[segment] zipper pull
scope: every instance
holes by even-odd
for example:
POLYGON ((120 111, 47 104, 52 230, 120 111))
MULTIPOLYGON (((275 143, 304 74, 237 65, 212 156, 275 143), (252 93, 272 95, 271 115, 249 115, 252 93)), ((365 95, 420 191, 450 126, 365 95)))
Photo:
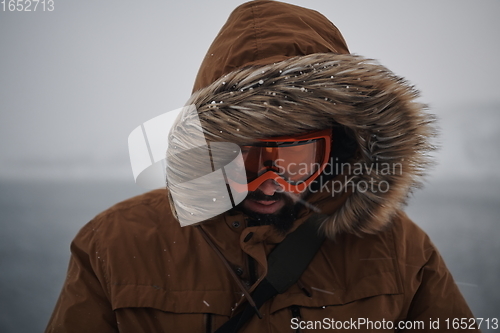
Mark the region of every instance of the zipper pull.
MULTIPOLYGON (((289 308, 291 309, 292 317, 293 318, 298 318, 300 320, 301 318, 300 309, 297 305, 293 305, 289 308)), ((296 333, 300 333, 301 332, 300 328, 297 328, 296 333)))
POLYGON ((297 285, 304 293, 307 297, 312 297, 312 294, 301 281, 300 279, 298 280, 297 281, 297 285))

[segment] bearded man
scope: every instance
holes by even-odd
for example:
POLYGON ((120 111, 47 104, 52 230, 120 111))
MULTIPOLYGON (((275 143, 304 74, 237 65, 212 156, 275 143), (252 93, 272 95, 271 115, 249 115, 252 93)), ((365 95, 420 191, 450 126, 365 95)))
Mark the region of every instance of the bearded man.
POLYGON ((429 141, 434 134, 433 119, 416 100, 417 91, 380 64, 360 56, 351 55, 339 30, 319 12, 275 1, 259 0, 246 3, 234 10, 207 52, 198 74, 188 106, 170 131, 167 155, 167 188, 149 192, 118 204, 97 216, 80 231, 71 245, 72 256, 66 281, 46 332, 276 332, 341 328, 368 331, 400 331, 410 327, 430 331, 438 320, 443 328, 446 318, 474 319, 436 248, 425 234, 401 210, 411 190, 418 186, 428 164, 429 141))

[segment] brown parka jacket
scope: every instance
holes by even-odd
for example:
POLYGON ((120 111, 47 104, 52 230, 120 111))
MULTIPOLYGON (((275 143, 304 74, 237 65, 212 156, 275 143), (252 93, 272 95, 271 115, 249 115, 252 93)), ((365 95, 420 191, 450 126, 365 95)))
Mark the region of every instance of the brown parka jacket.
MULTIPOLYGON (((328 236, 297 284, 261 306, 262 320, 254 316, 240 332, 277 332, 320 331, 326 329, 393 332, 414 329, 422 331, 447 331, 446 319, 473 317, 438 252, 425 233, 409 219, 401 209, 411 189, 417 186, 427 164, 426 153, 432 148, 428 141, 433 134, 432 120, 424 111, 424 106, 414 101, 416 94, 412 87, 376 62, 350 54, 343 38, 335 26, 318 12, 278 2, 258 0, 241 5, 233 12, 208 51, 198 74, 190 104, 196 105, 207 140, 235 142, 276 135, 287 135, 329 127, 348 130, 357 145, 355 154, 336 176, 328 178, 306 197, 308 204, 299 213, 290 233, 316 210, 327 216, 320 230, 328 236)), ((160 189, 141 195, 118 204, 99 215, 81 229, 71 245, 72 254, 66 280, 46 332, 120 332, 124 333, 157 332, 213 332, 248 303, 221 260, 194 226, 180 227, 166 189, 160 189)), ((266 275, 268 253, 287 236, 268 226, 248 226, 248 217, 234 209, 202 223, 203 228, 251 292, 266 275)), ((186 127, 180 120, 174 132, 186 127)))

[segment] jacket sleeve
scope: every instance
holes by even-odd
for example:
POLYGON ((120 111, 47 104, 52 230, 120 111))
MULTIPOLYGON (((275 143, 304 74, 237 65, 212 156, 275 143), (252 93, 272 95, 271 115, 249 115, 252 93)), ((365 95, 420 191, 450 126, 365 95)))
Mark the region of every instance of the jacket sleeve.
POLYGON ((50 333, 63 333, 98 332, 103 333, 118 332, 115 316, 111 307, 106 289, 106 282, 104 278, 98 276, 96 266, 99 264, 95 239, 95 233, 91 222, 80 231, 71 244, 71 256, 67 275, 60 295, 45 332, 50 333))
POLYGON ((405 283, 405 293, 407 297, 411 297, 408 312, 407 320, 414 321, 423 321, 427 330, 448 332, 459 331, 476 331, 474 317, 438 251, 425 232, 424 232, 406 217, 409 221, 405 229, 406 238, 405 261, 403 271, 405 283), (432 320, 434 328, 430 327, 432 320))

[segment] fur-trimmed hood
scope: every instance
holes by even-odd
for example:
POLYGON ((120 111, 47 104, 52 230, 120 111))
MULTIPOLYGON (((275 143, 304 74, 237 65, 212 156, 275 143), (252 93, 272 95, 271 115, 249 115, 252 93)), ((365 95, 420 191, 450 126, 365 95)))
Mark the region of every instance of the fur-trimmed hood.
MULTIPOLYGON (((207 142, 247 143, 260 138, 298 134, 313 130, 332 128, 336 131, 347 131, 357 146, 356 153, 334 173, 341 173, 318 187, 324 201, 338 200, 340 191, 345 192, 341 207, 330 213, 322 228, 328 236, 332 237, 341 232, 358 233, 374 233, 389 223, 392 216, 404 203, 412 189, 419 185, 429 163, 428 154, 432 147, 428 140, 434 135, 433 118, 424 111, 425 106, 415 101, 419 93, 404 80, 373 60, 349 54, 345 42, 336 27, 319 13, 306 9, 273 1, 255 1, 243 5, 235 10, 209 50, 197 78, 195 92, 188 102, 196 107, 207 142), (271 41, 280 35, 279 48, 271 41), (267 28, 266 22, 273 25, 267 28)), ((178 139, 188 133, 186 119, 180 119, 170 136, 178 139)))

